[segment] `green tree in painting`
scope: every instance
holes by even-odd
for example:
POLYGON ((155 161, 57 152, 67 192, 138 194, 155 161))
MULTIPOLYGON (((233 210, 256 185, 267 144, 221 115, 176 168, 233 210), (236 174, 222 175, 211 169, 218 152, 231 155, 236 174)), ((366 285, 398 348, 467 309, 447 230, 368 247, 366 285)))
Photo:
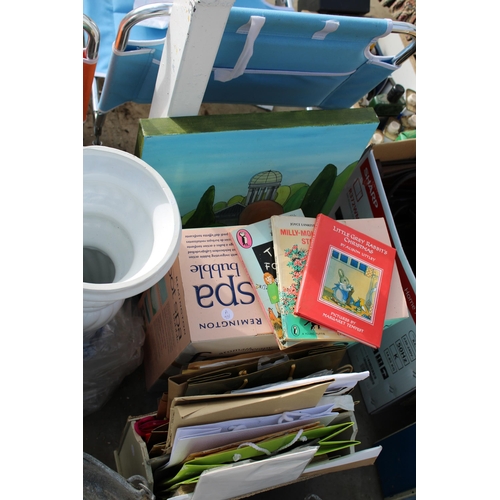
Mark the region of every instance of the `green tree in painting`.
POLYGON ((278 187, 277 191, 277 195, 274 201, 275 201, 281 205, 284 206, 284 205, 286 201, 290 196, 291 192, 291 190, 290 186, 283 186, 283 185, 278 187))
POLYGON ((288 212, 300 208, 305 195, 309 187, 306 183, 294 192, 292 189, 291 195, 286 201, 283 206, 284 212, 288 212))
POLYGON ((215 224, 215 214, 213 208, 215 196, 215 186, 211 185, 202 196, 193 214, 186 222, 183 227, 186 229, 189 228, 197 228, 210 227, 215 224))
POLYGON ((231 206, 238 203, 243 204, 245 197, 241 195, 235 195, 229 199, 227 203, 227 206, 231 206))
POLYGON ((313 182, 307 191, 300 206, 303 212, 306 217, 316 217, 321 211, 334 185, 337 175, 337 167, 332 164, 327 164, 322 171, 313 182))

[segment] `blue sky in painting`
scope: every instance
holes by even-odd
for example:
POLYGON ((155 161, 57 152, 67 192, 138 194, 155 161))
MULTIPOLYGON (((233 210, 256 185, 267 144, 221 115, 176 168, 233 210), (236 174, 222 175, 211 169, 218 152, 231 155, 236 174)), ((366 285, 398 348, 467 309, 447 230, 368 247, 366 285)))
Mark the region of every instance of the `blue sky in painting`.
POLYGON ((227 201, 233 196, 239 194, 243 196, 247 194, 249 180, 257 173, 267 170, 277 170, 283 174, 282 185, 289 185, 299 182, 310 184, 328 163, 336 165, 339 173, 350 164, 358 160, 366 147, 376 127, 375 123, 337 126, 307 127, 295 127, 287 129, 276 129, 154 136, 145 138, 142 158, 165 178, 176 198, 182 215, 195 208, 200 198, 212 183, 216 187, 215 202, 227 201))

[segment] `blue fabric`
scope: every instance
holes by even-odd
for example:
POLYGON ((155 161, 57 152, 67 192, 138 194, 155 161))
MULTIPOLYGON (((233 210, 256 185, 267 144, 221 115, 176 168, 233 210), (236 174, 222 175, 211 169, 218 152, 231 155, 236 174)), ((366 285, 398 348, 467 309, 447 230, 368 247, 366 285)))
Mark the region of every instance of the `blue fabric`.
MULTIPOLYGON (((96 69, 96 76, 105 77, 107 73, 111 57, 113 44, 120 23, 124 16, 133 9, 134 0, 83 0, 83 12, 91 18, 97 25, 100 31, 101 41, 99 53, 99 57, 96 69)), ((132 28, 130 35, 130 40, 139 41, 164 40, 166 36, 166 29, 161 29, 148 27, 137 25, 132 28)), ((287 9, 282 7, 276 7, 269 4, 263 0, 235 0, 233 5, 243 7, 256 6, 261 9, 287 9)))
MULTIPOLYGON (((103 77, 107 75, 109 65, 112 54, 112 47, 115 40, 119 25, 124 16, 133 9, 134 0, 83 0, 83 12, 93 20, 98 26, 100 33, 100 40, 99 56, 96 68, 96 76, 103 77)), ((137 25, 132 28, 129 39, 142 41, 159 40, 164 40, 166 35, 166 30, 141 26, 137 25)))
MULTIPOLYGON (((245 5, 245 7, 232 7, 213 68, 232 69, 242 52, 248 35, 236 32, 249 22, 251 16, 264 16, 266 20, 256 40, 252 56, 243 75, 226 82, 216 81, 212 71, 203 102, 255 104, 301 107, 313 106, 328 109, 348 108, 392 73, 396 67, 390 64, 376 65, 366 59, 365 50, 373 41, 387 33, 389 27, 388 20, 369 18, 325 15, 293 11, 289 9, 263 5, 264 0, 236 0, 235 5, 245 5), (340 27, 319 40, 313 38, 314 34, 323 30, 327 20, 337 21, 340 27), (246 5, 258 5, 265 8, 248 8, 246 5)), ((119 23, 123 17, 133 7, 133 0, 84 0, 84 12, 96 22, 101 32, 101 40, 96 76, 106 75, 99 106, 100 111, 106 112, 126 102, 148 103, 152 101, 166 30, 137 26, 132 29, 126 53, 117 55, 111 51, 119 23), (158 40, 158 44, 144 52, 151 40, 158 40)))
POLYGON ((327 109, 341 109, 350 107, 357 102, 372 89, 373 89, 381 82, 388 78, 397 67, 391 64, 380 66, 368 63, 368 62, 363 65, 353 74, 348 77, 323 100, 318 106, 327 109))
POLYGON ((154 92, 159 65, 163 48, 163 43, 147 49, 129 45, 126 52, 118 56, 115 52, 111 59, 107 77, 105 79, 99 103, 99 111, 105 113, 126 102, 133 102, 141 104, 147 104, 151 103, 154 92))
POLYGON ((387 20, 382 19, 345 17, 286 11, 263 11, 255 9, 232 8, 214 65, 216 67, 233 67, 245 43, 246 35, 235 33, 239 28, 247 23, 252 15, 266 16, 266 21, 257 39, 248 68, 339 73, 353 71, 366 61, 364 50, 374 38, 383 35, 388 29, 387 20), (315 40, 311 38, 313 34, 323 29, 326 20, 338 20, 341 26, 334 32, 328 34, 324 40, 315 40))
POLYGON ((282 11, 269 11, 265 13, 256 9, 244 9, 232 8, 215 62, 214 68, 233 68, 245 44, 246 35, 235 32, 247 23, 251 15, 265 15, 266 21, 259 34, 247 70, 262 70, 285 71, 290 74, 262 74, 248 72, 237 78, 225 83, 215 81, 212 73, 204 97, 203 102, 228 102, 228 98, 234 103, 306 107, 314 106, 332 109, 349 107, 374 87, 392 71, 382 71, 376 66, 368 64, 359 78, 353 78, 357 71, 368 62, 364 51, 374 39, 387 33, 388 25, 385 19, 354 18, 282 11), (341 22, 339 28, 321 40, 312 39, 313 34, 322 30, 327 19, 341 22), (345 82, 352 80, 357 86, 351 90, 345 82), (341 96, 334 98, 339 87, 344 89, 341 96), (328 76, 320 76, 316 73, 328 73, 328 76), (310 71, 311 75, 299 74, 310 71))
POLYGON ((281 106, 305 107, 318 105, 329 96, 334 89, 341 84, 348 77, 292 75, 278 75, 246 73, 236 79, 226 83, 215 81, 212 71, 203 100, 204 102, 221 103, 228 102, 228 92, 231 92, 231 102, 241 104, 255 104, 281 106))

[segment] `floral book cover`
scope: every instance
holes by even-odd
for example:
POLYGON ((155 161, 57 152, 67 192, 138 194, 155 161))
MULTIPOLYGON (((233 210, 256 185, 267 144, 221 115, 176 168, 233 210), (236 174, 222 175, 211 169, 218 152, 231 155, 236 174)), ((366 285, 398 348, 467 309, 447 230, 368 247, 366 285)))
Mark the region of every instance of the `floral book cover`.
POLYGON ((353 339, 334 330, 321 326, 317 323, 308 319, 297 316, 294 312, 296 300, 301 286, 302 272, 306 262, 310 242, 313 232, 315 218, 309 217, 298 217, 282 215, 271 217, 271 224, 279 294, 280 317, 282 325, 282 337, 279 342, 281 346, 288 347, 300 341, 314 341, 341 342, 346 343, 353 342, 353 339))
MULTIPOLYGON (((281 315, 279 304, 279 297, 271 222, 270 217, 261 221, 232 229, 230 233, 237 251, 250 277, 264 312, 268 318, 279 341, 283 338, 281 315)), ((301 208, 284 214, 288 216, 304 216, 301 208)))
POLYGON ((336 330, 374 348, 380 348, 396 252, 394 248, 320 213, 316 218, 307 261, 303 269, 302 281, 295 306, 295 313, 301 317, 336 330))

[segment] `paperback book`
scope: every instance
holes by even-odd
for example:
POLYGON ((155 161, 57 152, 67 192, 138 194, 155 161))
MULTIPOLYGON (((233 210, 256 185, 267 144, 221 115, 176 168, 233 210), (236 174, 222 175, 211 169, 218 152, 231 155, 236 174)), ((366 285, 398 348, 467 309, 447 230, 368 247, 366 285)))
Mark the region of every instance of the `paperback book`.
POLYGON ((278 283, 280 316, 282 327, 282 335, 279 339, 280 348, 286 348, 294 345, 298 342, 309 341, 341 342, 346 343, 355 342, 352 338, 320 324, 307 318, 300 317, 294 313, 295 304, 301 285, 301 271, 305 264, 314 225, 316 218, 282 215, 270 217, 276 267, 276 274, 278 283))
POLYGON ((316 218, 310 243, 308 258, 303 267, 301 284, 294 311, 299 316, 340 332, 374 348, 379 348, 381 343, 387 306, 395 260, 396 250, 392 247, 323 214, 319 214, 316 218))
MULTIPOLYGON (((229 234, 233 240, 236 249, 249 275, 264 313, 268 318, 274 332, 278 339, 283 339, 283 331, 279 301, 279 296, 273 240, 270 217, 261 221, 232 229, 229 234)), ((305 216, 300 208, 283 215, 292 217, 305 216)))

